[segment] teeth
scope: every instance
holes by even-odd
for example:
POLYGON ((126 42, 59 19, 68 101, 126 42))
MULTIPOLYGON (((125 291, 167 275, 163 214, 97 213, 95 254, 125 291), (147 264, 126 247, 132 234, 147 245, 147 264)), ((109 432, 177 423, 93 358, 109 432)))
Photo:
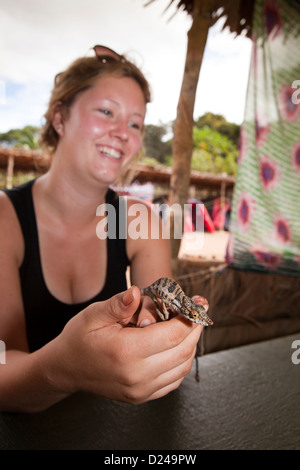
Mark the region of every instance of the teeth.
POLYGON ((99 147, 99 150, 105 155, 116 159, 120 159, 121 157, 121 152, 109 147, 104 146, 100 146, 102 147, 99 147))

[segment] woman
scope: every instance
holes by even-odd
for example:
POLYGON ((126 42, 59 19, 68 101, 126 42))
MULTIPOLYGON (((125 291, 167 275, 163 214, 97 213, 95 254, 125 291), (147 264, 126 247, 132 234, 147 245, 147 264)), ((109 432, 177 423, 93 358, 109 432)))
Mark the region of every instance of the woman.
MULTIPOLYGON (((52 155, 51 169, 38 179, 12 191, 0 193, 0 256, 1 262, 0 285, 1 302, 0 321, 0 339, 6 343, 6 364, 0 367, 0 410, 31 412, 45 409, 68 395, 81 390, 92 392, 112 399, 133 403, 139 403, 161 397, 179 386, 186 374, 190 371, 201 327, 178 318, 157 324, 152 303, 148 297, 141 299, 139 287, 146 286, 159 277, 171 275, 169 246, 167 240, 152 237, 133 239, 129 234, 123 239, 107 239, 99 233, 99 217, 96 213, 98 207, 105 203, 112 204, 118 212, 118 198, 108 187, 124 172, 141 147, 146 105, 150 98, 149 87, 142 73, 124 57, 105 47, 95 46, 95 56, 78 59, 67 70, 56 77, 42 136, 42 143, 52 155), (132 288, 126 289, 125 270, 130 262, 132 288), (136 323, 137 328, 127 328, 128 321, 136 323)), ((144 223, 160 225, 159 217, 155 218, 146 205, 147 213, 144 223)), ((135 201, 128 199, 127 212, 135 201)), ((127 221, 128 227, 132 218, 128 214, 127 221)))

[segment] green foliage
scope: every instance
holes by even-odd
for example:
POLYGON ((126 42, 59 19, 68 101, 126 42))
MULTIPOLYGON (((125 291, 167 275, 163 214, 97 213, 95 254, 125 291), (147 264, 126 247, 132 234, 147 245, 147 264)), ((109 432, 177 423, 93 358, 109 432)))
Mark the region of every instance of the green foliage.
POLYGON ((233 123, 227 122, 225 118, 221 115, 211 113, 207 112, 203 116, 199 117, 197 121, 195 122, 195 126, 199 128, 208 127, 219 132, 221 134, 226 136, 239 148, 240 129, 240 125, 233 123))
POLYGON ((155 159, 161 163, 165 163, 166 156, 172 152, 172 142, 169 140, 164 142, 164 138, 169 131, 167 124, 162 124, 159 126, 153 125, 149 125, 145 126, 145 133, 143 141, 147 157, 151 157, 155 159))
POLYGON ((224 172, 228 174, 235 175, 236 171, 238 153, 238 149, 234 143, 226 136, 215 130, 214 130, 207 126, 199 129, 199 128, 195 126, 193 132, 194 150, 192 156, 191 168, 203 172, 222 173, 224 172))
POLYGON ((21 129, 12 129, 5 133, 0 134, 0 143, 10 147, 22 148, 27 149, 40 149, 39 141, 39 137, 40 129, 37 127, 28 125, 21 129))
MULTIPOLYGON (((226 173, 230 175, 236 175, 240 130, 240 126, 236 124, 227 122, 223 116, 211 113, 207 113, 196 120, 193 132, 194 149, 192 156, 191 169, 199 171, 217 173, 226 173)), ((150 125, 146 126, 144 142, 146 157, 142 158, 142 162, 154 164, 156 161, 168 166, 172 166, 172 140, 165 141, 163 140, 171 127, 163 124, 159 126, 150 125)))

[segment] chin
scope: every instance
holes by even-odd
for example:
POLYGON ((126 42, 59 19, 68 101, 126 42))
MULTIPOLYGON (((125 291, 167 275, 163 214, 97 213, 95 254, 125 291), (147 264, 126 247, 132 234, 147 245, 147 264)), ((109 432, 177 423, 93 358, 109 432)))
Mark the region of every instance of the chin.
POLYGON ((108 185, 114 184, 118 182, 122 176, 126 175, 130 166, 132 159, 129 160, 120 162, 119 161, 119 165, 106 165, 95 167, 93 173, 97 180, 108 185))
POLYGON ((120 178, 121 174, 120 172, 116 172, 110 171, 106 169, 103 169, 99 170, 98 168, 98 170, 94 172, 94 176, 100 184, 101 183, 105 184, 108 186, 114 183, 120 178))

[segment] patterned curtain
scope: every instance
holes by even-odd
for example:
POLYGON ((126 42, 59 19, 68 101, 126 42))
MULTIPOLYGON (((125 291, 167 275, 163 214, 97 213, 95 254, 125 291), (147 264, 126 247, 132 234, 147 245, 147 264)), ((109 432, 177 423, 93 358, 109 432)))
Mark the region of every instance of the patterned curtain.
POLYGON ((231 266, 245 270, 251 270, 300 276, 300 2, 296 0, 256 0, 253 22, 253 46, 247 94, 245 114, 241 132, 241 144, 237 177, 234 192, 227 260, 231 266))

